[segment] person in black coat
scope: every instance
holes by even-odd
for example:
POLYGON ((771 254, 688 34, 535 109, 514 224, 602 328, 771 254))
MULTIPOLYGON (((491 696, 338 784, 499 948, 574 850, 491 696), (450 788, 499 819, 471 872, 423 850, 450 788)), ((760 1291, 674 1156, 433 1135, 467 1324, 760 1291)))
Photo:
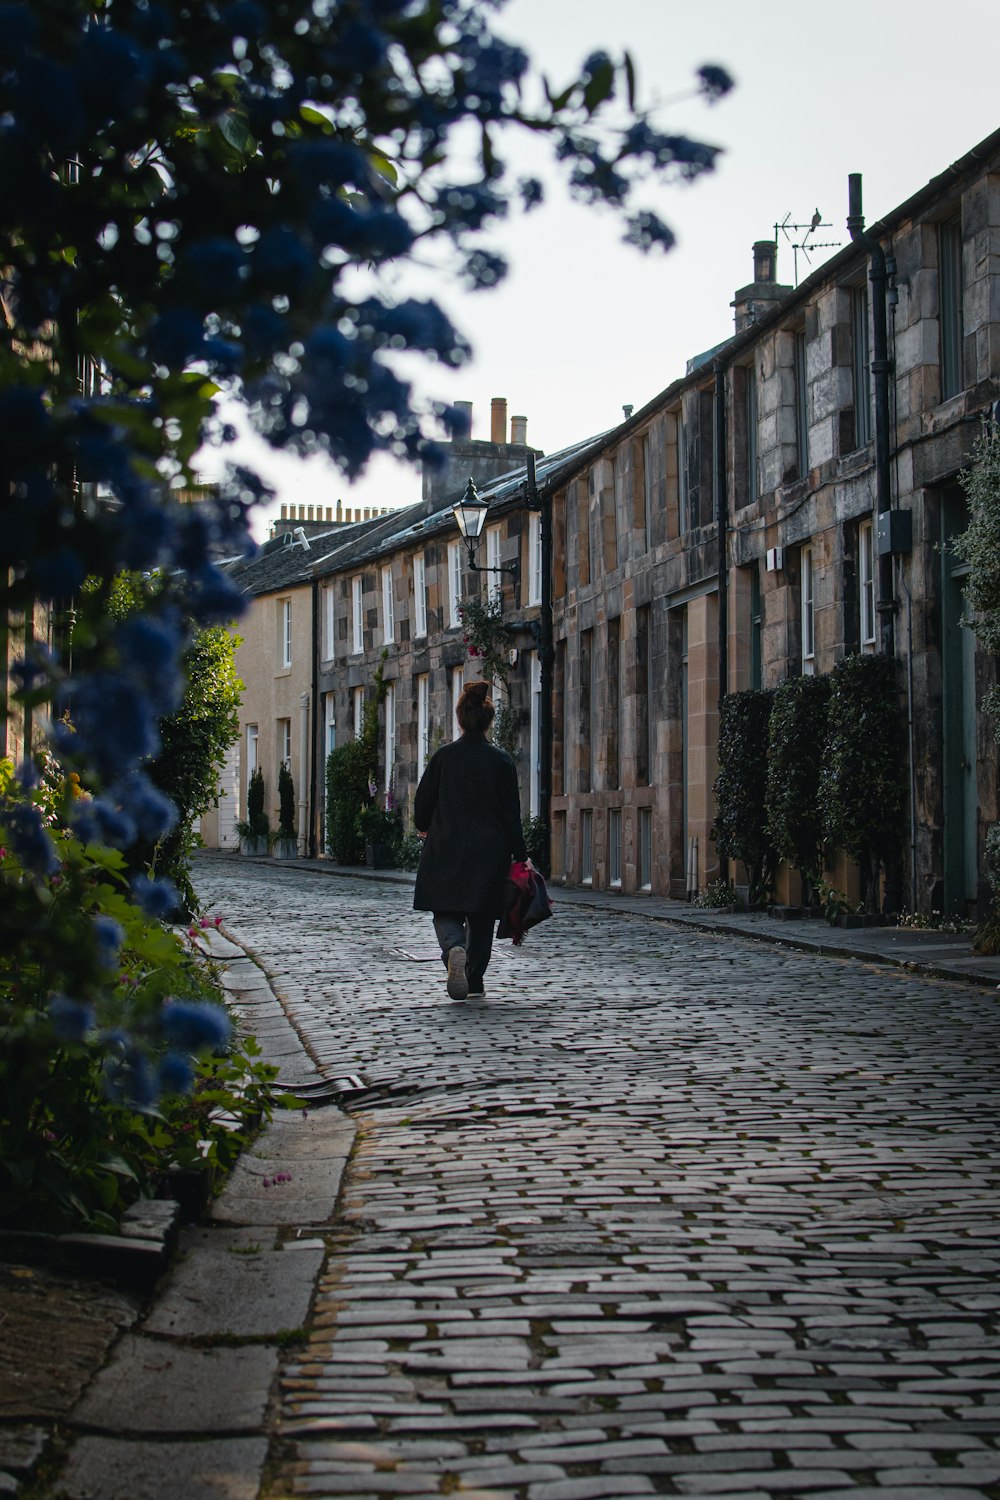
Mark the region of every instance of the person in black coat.
POLYGON ((510 756, 485 738, 496 712, 485 680, 466 684, 455 709, 462 736, 437 751, 429 761, 417 789, 414 807, 415 826, 425 839, 416 878, 413 909, 432 912, 437 937, 448 972, 447 989, 451 999, 484 994, 484 975, 491 955, 495 921, 500 916, 503 885, 512 860, 526 860, 516 769, 510 756))

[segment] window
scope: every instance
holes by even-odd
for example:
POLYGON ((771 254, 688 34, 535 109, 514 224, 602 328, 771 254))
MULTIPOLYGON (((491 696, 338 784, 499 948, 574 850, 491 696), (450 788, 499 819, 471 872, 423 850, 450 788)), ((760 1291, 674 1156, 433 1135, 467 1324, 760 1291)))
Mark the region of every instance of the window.
POLYGON ((352 649, 354 653, 361 653, 364 647, 363 590, 363 580, 361 576, 356 576, 351 580, 352 596, 353 642, 352 649))
POLYGON ((676 425, 678 504, 678 522, 679 534, 684 535, 690 528, 690 493, 687 442, 687 435, 683 416, 678 413, 676 425))
POLYGON ((815 673, 815 624, 814 601, 814 561, 812 546, 806 546, 801 549, 800 558, 801 634, 801 660, 803 673, 809 675, 815 673))
POLYGON ((393 789, 396 753, 396 687, 394 683, 386 685, 386 694, 384 702, 385 728, 385 790, 388 794, 393 789))
POLYGON ((635 746, 636 760, 635 776, 637 785, 649 785, 651 766, 650 669, 650 632, 651 612, 649 604, 635 609, 635 666, 636 722, 635 746))
POLYGON ((381 573, 383 605, 383 643, 388 644, 395 641, 394 618, 393 583, 391 567, 382 567, 381 573))
POLYGON ((652 886, 652 808, 642 806, 638 811, 639 837, 639 887, 643 890, 651 890, 652 886))
POLYGON ((851 292, 852 354, 854 395, 855 447, 859 448, 869 443, 872 435, 869 326, 869 301, 867 285, 854 287, 851 292))
POLYGON ((960 216, 939 225, 939 302, 941 399, 946 399, 958 393, 964 386, 962 352, 964 331, 963 314, 962 243, 960 216))
POLYGON ((292 645, 291 632, 291 599, 279 600, 279 660, 283 669, 290 668, 292 659, 291 654, 292 645))
POLYGON ((650 436, 647 432, 641 439, 641 462, 642 466, 641 485, 637 485, 637 499, 639 507, 639 513, 636 520, 636 530, 641 539, 642 551, 649 551, 649 528, 653 505, 652 484, 652 457, 650 436))
POLYGON ((461 624, 460 613, 462 594, 462 545, 459 541, 448 544, 449 613, 449 628, 456 628, 461 624))
POLYGON ((593 814, 591 809, 585 809, 580 811, 580 832, 581 842, 580 865, 580 879, 582 884, 591 884, 593 880, 593 814))
POLYGON ((247 773, 248 779, 258 767, 258 726, 254 724, 249 724, 246 731, 247 737, 247 773))
POLYGON ((424 553, 415 555, 413 563, 414 597, 414 637, 419 638, 427 635, 427 605, 425 560, 424 553))
MULTIPOLYGON (((452 712, 452 739, 458 739, 462 732, 457 719, 457 707, 464 685, 464 669, 461 665, 451 668, 450 693, 452 712)), ((491 695, 495 703, 497 702, 495 685, 491 695)))
POLYGON ((803 477, 808 471, 808 429, 806 339, 804 330, 797 330, 793 336, 793 363, 796 439, 796 460, 798 477, 803 477))
POLYGON ((763 685, 763 641, 762 637, 763 611, 759 564, 750 568, 749 621, 749 685, 751 689, 760 690, 763 685))
POLYGON ((541 716, 541 663, 539 653, 535 651, 530 654, 529 749, 529 812, 532 817, 538 817, 540 801, 540 772, 541 750, 540 728, 541 716))
POLYGON ((609 814, 609 868, 610 886, 615 887, 620 887, 622 883, 621 865, 622 861, 622 814, 621 809, 610 809, 609 814))
POLYGON ((276 750, 276 758, 279 766, 283 764, 290 769, 291 765, 291 719, 279 719, 277 723, 276 750))
POLYGON ((542 596, 542 572, 540 514, 536 511, 530 511, 529 516, 528 541, 528 593, 526 602, 530 605, 540 604, 542 596))
POLYGON ((752 365, 745 371, 744 392, 745 456, 745 499, 748 504, 753 503, 758 497, 759 491, 758 468, 758 410, 756 372, 752 365))
POLYGON ((323 660, 330 660, 335 656, 335 612, 334 608, 335 592, 333 584, 323 586, 323 660))
POLYGON ((416 679, 417 695, 417 777, 422 776, 428 759, 429 735, 429 674, 418 674, 416 679))
POLYGON ((873 522, 869 520, 861 523, 859 527, 858 540, 859 607, 860 644, 862 651, 868 653, 876 651, 877 638, 875 596, 874 533, 873 522))
POLYGON ((323 734, 324 758, 329 755, 336 746, 335 719, 335 693, 331 691, 323 694, 323 734))
POLYGON ((353 726, 354 740, 359 740, 362 736, 364 709, 364 688, 359 686, 352 690, 353 726))
POLYGON ((580 632, 579 642, 580 660, 580 770, 579 790, 585 791, 593 789, 593 713, 594 669, 593 628, 580 632))
MULTIPOLYGON (((501 565, 501 535, 499 527, 495 526, 488 529, 486 533, 486 566, 488 570, 498 570, 501 565)), ((502 592, 502 575, 497 571, 488 571, 486 575, 488 596, 492 600, 500 599, 502 592)))
POLYGON ((606 786, 610 788, 621 787, 621 618, 617 617, 607 622, 605 674, 607 686, 606 786))

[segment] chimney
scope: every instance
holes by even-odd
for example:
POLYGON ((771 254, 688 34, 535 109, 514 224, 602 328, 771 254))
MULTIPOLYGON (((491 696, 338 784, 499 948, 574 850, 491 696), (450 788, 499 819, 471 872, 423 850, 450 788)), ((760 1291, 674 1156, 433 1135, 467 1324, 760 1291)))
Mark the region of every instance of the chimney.
POLYGON ((462 435, 466 439, 471 438, 472 433, 473 405, 472 401, 460 400, 453 403, 454 407, 465 414, 467 425, 466 432, 462 435))
POLYGON ((510 440, 512 444, 526 446, 527 442, 526 430, 527 428, 527 418, 524 416, 511 416, 511 435, 510 440))
POLYGON ((753 246, 754 279, 750 284, 737 290, 732 305, 735 311, 735 328, 737 333, 754 324, 769 307, 779 302, 794 289, 789 285, 779 285, 776 280, 777 270, 777 243, 773 240, 756 241, 753 246))
POLYGON ((495 444, 502 444, 506 443, 507 419, 507 402, 505 397, 493 397, 491 404, 491 442, 495 444))

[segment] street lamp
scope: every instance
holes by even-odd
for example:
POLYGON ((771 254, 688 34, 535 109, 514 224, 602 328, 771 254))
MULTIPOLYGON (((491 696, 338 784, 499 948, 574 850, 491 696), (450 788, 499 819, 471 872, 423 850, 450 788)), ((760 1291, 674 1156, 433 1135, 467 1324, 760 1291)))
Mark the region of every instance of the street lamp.
POLYGON ((474 481, 470 475, 463 497, 452 507, 461 536, 466 541, 470 570, 478 572, 518 574, 519 566, 517 561, 495 567, 481 566, 474 559, 488 510, 488 503, 480 496, 474 481))

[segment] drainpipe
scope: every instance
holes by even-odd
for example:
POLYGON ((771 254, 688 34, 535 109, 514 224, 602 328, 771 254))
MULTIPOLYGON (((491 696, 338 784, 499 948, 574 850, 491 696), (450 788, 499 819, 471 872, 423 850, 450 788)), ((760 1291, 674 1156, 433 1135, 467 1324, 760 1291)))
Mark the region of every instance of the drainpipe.
MULTIPOLYGON (((889 381, 892 363, 888 356, 887 313, 889 276, 884 249, 876 238, 865 232, 862 208, 862 174, 849 174, 849 211, 847 225, 852 241, 861 241, 869 252, 869 280, 872 288, 873 356, 870 367, 874 379, 875 417, 876 509, 879 516, 891 509, 889 381)), ((878 594, 877 609, 880 619, 880 650, 890 657, 895 654, 895 615, 897 610, 892 555, 888 553, 878 556, 878 594)))
POLYGON ((727 544, 728 522, 728 488, 725 378, 727 362, 719 359, 715 364, 714 384, 715 508, 717 527, 718 617, 718 676, 720 705, 728 690, 728 554, 727 544))
MULTIPOLYGON (((554 663, 552 593, 552 496, 550 491, 540 495, 536 485, 535 454, 529 450, 527 457, 526 497, 529 508, 538 510, 540 522, 539 534, 541 557, 541 595, 539 613, 539 656, 540 678, 538 802, 538 818, 549 834, 547 849, 551 850, 551 802, 553 719, 552 706, 554 663)), ((543 876, 550 876, 550 856, 547 852, 543 876)))
POLYGON ((308 851, 308 832, 310 824, 313 801, 312 787, 309 785, 308 795, 305 790, 308 784, 311 755, 309 738, 310 718, 310 692, 303 692, 300 696, 300 735, 299 786, 303 789, 299 796, 297 839, 300 852, 304 856, 308 851))
MULTIPOLYGON (((874 378, 875 408, 876 509, 879 516, 891 511, 889 379, 892 368, 888 353, 887 318, 889 270, 882 243, 864 229, 861 174, 849 174, 849 210, 847 225, 852 240, 864 244, 869 254, 869 280, 872 288, 873 354, 871 369, 874 378)), ((895 657, 895 618, 897 607, 893 554, 886 552, 878 555, 878 601, 880 649, 888 657, 895 657)), ((890 913, 898 912, 902 904, 903 887, 901 858, 887 859, 883 908, 890 913)), ((911 750, 910 760, 911 818, 914 810, 913 782, 914 770, 911 750)))
POLYGON ((315 708, 313 716, 313 732, 309 744, 309 806, 311 814, 308 827, 308 843, 306 852, 311 859, 317 857, 317 805, 318 781, 318 754, 317 735, 321 732, 319 728, 320 717, 318 712, 319 698, 319 661, 322 648, 319 637, 319 581, 314 578, 311 583, 311 650, 312 654, 311 681, 312 702, 315 708))

